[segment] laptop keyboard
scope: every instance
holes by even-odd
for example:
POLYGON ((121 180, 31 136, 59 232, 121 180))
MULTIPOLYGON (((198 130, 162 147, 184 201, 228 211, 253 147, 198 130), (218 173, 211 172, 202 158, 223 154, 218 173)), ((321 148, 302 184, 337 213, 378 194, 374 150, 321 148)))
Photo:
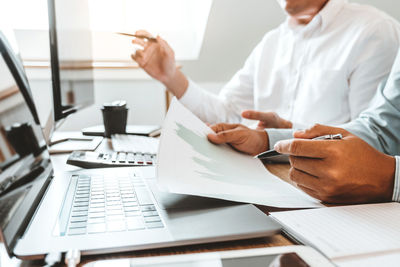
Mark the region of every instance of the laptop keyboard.
POLYGON ((131 231, 158 228, 163 228, 164 226, 160 217, 152 200, 149 192, 142 179, 134 176, 128 177, 109 177, 101 176, 73 175, 70 186, 75 187, 75 190, 69 190, 66 197, 72 200, 68 221, 65 233, 68 235, 80 235, 111 232, 131 231), (67 195, 72 194, 73 198, 67 195))

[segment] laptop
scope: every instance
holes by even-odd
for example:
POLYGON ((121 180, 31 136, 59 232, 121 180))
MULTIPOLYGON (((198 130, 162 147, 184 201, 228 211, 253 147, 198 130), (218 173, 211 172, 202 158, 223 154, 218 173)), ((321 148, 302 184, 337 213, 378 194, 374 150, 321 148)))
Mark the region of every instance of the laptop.
POLYGON ((10 48, 4 35, 0 32, 0 93, 8 89, 9 94, 0 100, 0 235, 10 256, 14 255, 22 259, 39 259, 51 252, 64 252, 74 249, 80 250, 82 255, 86 255, 138 250, 270 236, 279 232, 281 227, 252 205, 226 202, 218 200, 163 193, 158 190, 154 167, 99 169, 83 170, 71 172, 62 172, 53 168, 44 137, 35 114, 33 102, 27 84, 15 82, 25 76, 23 69, 14 67, 20 62, 10 48))

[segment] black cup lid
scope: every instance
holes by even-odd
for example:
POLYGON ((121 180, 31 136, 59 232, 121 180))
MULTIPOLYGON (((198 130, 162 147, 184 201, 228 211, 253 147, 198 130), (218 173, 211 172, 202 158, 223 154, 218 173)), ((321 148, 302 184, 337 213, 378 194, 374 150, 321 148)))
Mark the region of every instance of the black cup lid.
POLYGON ((118 101, 114 101, 110 103, 104 103, 103 105, 103 109, 125 109, 127 104, 128 103, 124 100, 116 100, 118 101))

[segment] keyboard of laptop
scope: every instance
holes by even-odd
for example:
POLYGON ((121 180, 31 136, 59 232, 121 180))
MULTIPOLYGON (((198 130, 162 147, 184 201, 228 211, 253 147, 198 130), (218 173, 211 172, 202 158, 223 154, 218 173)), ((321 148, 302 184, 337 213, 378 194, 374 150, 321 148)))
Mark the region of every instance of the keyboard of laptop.
POLYGON ((119 152, 131 152, 135 153, 154 154, 158 153, 159 142, 159 138, 155 138, 135 135, 121 135, 117 134, 113 135, 111 139, 112 143, 113 150, 119 152))
POLYGON ((58 225, 61 236, 68 235, 68 236, 112 232, 130 231, 159 228, 163 228, 164 225, 156 209, 149 192, 142 179, 134 176, 126 177, 113 177, 78 175, 73 175, 65 198, 63 207, 61 211, 58 225))

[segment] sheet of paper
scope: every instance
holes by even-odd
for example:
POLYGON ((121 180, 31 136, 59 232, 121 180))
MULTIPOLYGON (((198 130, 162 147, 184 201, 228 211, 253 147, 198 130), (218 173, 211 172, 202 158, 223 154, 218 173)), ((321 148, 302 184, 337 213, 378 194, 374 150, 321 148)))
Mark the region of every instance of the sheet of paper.
POLYGON ((321 207, 320 202, 312 198, 296 188, 273 175, 266 169, 260 161, 252 157, 238 152, 226 145, 218 146, 210 143, 207 139, 207 134, 213 132, 210 128, 188 110, 178 101, 174 99, 171 105, 163 126, 158 156, 157 171, 159 182, 165 190, 174 193, 202 196, 241 202, 251 203, 282 208, 292 208, 321 207))
POLYGON ((360 257, 349 258, 337 260, 332 261, 338 266, 341 267, 374 267, 378 266, 391 267, 398 267, 400 262, 400 250, 399 252, 391 253, 383 253, 379 255, 375 255, 369 256, 371 255, 360 257))
POLYGON ((346 257, 368 255, 381 252, 400 251, 400 203, 387 203, 383 204, 375 204, 348 206, 285 212, 275 212, 270 215, 279 222, 291 233, 296 237, 319 250, 329 258, 339 260, 346 257))

